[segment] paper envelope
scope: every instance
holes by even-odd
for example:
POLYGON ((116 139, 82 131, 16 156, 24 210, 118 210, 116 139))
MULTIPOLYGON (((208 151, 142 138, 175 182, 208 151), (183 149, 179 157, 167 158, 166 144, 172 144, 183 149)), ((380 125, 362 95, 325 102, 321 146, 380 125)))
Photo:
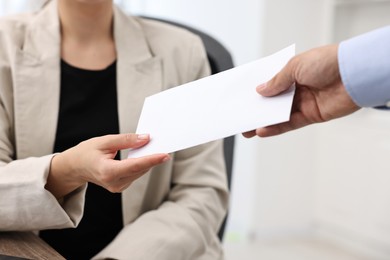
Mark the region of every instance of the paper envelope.
POLYGON ((292 45, 274 54, 220 73, 203 78, 159 93, 146 98, 144 104, 136 132, 140 134, 150 134, 152 140, 145 147, 128 151, 130 158, 139 157, 156 153, 170 153, 187 148, 240 133, 289 120, 294 92, 294 86, 283 94, 273 97, 263 97, 256 92, 256 86, 269 80, 286 65, 289 60, 295 55, 295 45, 292 45))

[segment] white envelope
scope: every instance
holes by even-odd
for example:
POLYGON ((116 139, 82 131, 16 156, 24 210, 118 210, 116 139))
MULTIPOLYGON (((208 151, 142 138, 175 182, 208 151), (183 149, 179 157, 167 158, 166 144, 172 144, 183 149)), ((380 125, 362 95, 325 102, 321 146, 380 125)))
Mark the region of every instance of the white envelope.
POLYGON ((286 65, 289 60, 295 55, 295 45, 292 45, 272 55, 244 65, 179 86, 159 93, 146 98, 144 104, 136 132, 140 134, 150 134, 152 140, 145 147, 129 151, 129 158, 139 157, 156 153, 169 153, 258 128, 282 122, 289 120, 295 87, 291 87, 286 93, 273 97, 263 97, 256 92, 256 86, 269 80, 286 65))

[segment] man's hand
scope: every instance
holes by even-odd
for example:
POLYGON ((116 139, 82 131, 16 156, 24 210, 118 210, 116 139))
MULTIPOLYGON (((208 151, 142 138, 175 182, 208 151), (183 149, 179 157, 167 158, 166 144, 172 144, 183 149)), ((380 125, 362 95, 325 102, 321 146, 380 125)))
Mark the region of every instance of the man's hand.
POLYGON ((296 90, 293 103, 290 121, 257 129, 243 134, 246 137, 252 137, 256 135, 263 137, 271 136, 280 134, 303 127, 310 124, 323 122, 350 114, 359 109, 347 92, 341 80, 338 63, 338 45, 330 45, 310 50, 291 59, 285 67, 272 79, 268 82, 257 87, 257 92, 262 95, 267 97, 276 95, 288 89, 292 84, 296 83, 296 90))

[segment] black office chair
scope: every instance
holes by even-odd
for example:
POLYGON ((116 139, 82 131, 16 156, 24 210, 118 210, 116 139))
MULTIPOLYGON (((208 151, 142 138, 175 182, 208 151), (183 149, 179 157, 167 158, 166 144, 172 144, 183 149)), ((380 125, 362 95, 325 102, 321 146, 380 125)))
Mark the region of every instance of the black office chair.
MULTIPOLYGON (((228 50, 220 43, 215 39, 209 35, 201 31, 185 25, 175 22, 158 18, 148 17, 142 16, 145 18, 159 21, 174 25, 186 29, 199 36, 202 40, 206 50, 208 59, 211 69, 211 73, 214 74, 234 67, 232 58, 228 50)), ((224 155, 227 172, 228 187, 231 187, 232 174, 233 158, 235 136, 231 136, 224 139, 224 155)), ((226 224, 227 216, 226 216, 219 230, 218 235, 221 241, 223 240, 224 232, 226 224)))

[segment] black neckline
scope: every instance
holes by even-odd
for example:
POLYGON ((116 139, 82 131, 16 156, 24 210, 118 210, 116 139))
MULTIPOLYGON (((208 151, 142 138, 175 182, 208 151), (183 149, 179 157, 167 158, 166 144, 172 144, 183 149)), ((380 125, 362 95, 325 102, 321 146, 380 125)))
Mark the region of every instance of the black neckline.
POLYGON ((111 72, 116 68, 116 60, 105 68, 104 69, 96 70, 85 69, 74 66, 61 59, 61 69, 65 70, 66 72, 75 74, 80 75, 80 74, 85 75, 92 75, 94 76, 103 74, 111 72))

